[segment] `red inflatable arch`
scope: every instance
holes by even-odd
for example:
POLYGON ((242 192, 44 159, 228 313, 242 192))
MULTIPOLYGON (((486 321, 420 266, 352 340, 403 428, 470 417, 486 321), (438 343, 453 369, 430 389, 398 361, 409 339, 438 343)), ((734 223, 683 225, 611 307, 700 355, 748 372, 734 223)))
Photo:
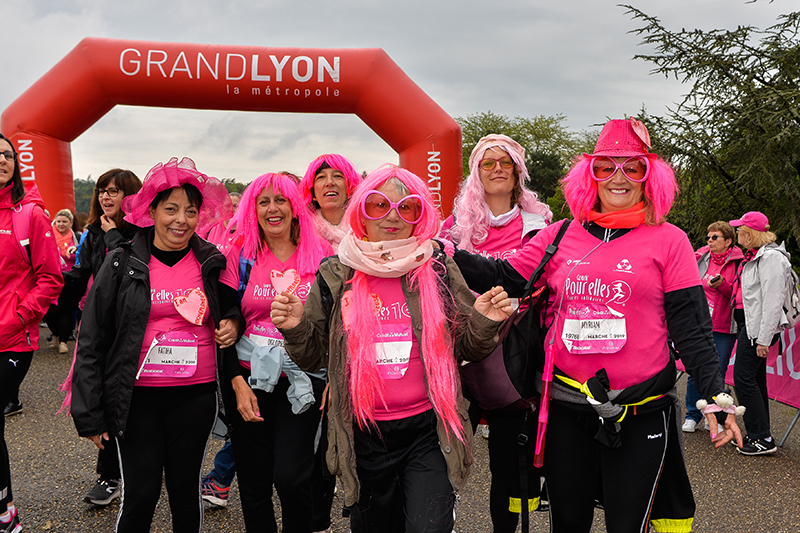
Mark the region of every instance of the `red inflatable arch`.
POLYGON ((412 81, 382 49, 337 49, 275 48, 169 43, 86 38, 5 110, 0 119, 0 130, 16 144, 23 179, 36 182, 48 207, 74 206, 70 143, 117 104, 178 108, 307 113, 354 113, 399 154, 399 164, 427 180, 430 189, 445 214, 449 212, 461 175, 461 133, 459 125, 412 81))

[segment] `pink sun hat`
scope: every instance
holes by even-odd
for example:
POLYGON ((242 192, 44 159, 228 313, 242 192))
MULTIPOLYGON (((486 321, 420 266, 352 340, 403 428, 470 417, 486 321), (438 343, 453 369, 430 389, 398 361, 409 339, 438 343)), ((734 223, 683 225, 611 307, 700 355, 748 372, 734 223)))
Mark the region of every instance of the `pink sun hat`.
POLYGON ((148 227, 154 225, 154 221, 150 215, 150 204, 159 193, 165 190, 178 187, 188 183, 198 188, 204 200, 199 212, 199 218, 196 233, 203 235, 217 222, 231 218, 234 212, 229 194, 223 183, 215 177, 208 176, 198 171, 193 160, 187 157, 180 160, 174 157, 166 163, 158 163, 147 173, 140 191, 133 195, 125 196, 120 207, 127 215, 123 218, 128 222, 139 227, 148 227))
POLYGON ((730 221, 730 225, 734 227, 745 226, 756 231, 760 231, 761 232, 769 230, 769 222, 767 216, 760 212, 756 211, 752 211, 744 214, 740 219, 732 220, 730 221))
POLYGON ((612 119, 605 124, 600 134, 594 151, 590 156, 626 157, 643 156, 648 155, 651 144, 649 133, 645 125, 638 120, 631 117, 627 119, 612 119))

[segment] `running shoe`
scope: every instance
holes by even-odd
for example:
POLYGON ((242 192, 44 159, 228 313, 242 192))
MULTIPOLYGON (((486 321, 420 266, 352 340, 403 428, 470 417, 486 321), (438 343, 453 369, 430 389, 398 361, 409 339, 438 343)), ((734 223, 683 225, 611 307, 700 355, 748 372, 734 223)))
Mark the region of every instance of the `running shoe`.
POLYGON ((101 506, 107 505, 120 496, 121 490, 121 484, 119 479, 106 479, 100 478, 94 487, 85 495, 84 500, 86 502, 101 506))
POLYGON ((11 519, 7 522, 0 522, 0 533, 19 533, 22 529, 19 519, 18 512, 15 508, 12 514, 11 519))
POLYGON ((230 487, 223 487, 218 485, 213 477, 209 475, 203 478, 201 482, 201 495, 203 500, 213 506, 223 508, 227 506, 230 487))
POLYGON ((757 440, 748 439, 738 451, 743 454, 752 456, 755 455, 762 455, 773 454, 778 450, 774 439, 767 441, 764 439, 755 439, 757 440))
POLYGON ((698 425, 698 422, 692 419, 690 419, 686 418, 682 426, 682 431, 688 433, 694 433, 698 425))

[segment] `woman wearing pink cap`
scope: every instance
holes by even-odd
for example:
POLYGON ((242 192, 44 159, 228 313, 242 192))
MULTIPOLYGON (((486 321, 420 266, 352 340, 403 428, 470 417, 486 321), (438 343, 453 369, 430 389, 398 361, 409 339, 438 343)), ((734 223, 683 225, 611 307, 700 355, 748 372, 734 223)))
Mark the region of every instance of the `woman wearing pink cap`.
POLYGON ((739 446, 740 453, 747 455, 775 454, 777 447, 771 435, 766 374, 766 358, 770 347, 778 341, 780 332, 790 324, 783 306, 785 296, 790 290, 791 270, 790 257, 783 244, 775 245, 776 235, 770 231, 767 217, 760 212, 752 211, 729 223, 737 228, 739 244, 745 249, 744 258, 739 268, 739 282, 735 295, 734 317, 739 328, 734 371, 734 382, 738 399, 746 408, 744 419, 747 435, 743 446, 739 446))
MULTIPOLYGON (((548 205, 538 201, 537 194, 525 186, 529 178, 525 162, 525 149, 517 142, 505 135, 491 134, 479 140, 469 158, 469 176, 464 181, 454 203, 453 214, 445 220, 440 235, 464 250, 495 258, 507 258, 517 251, 553 219, 548 205)), ((532 466, 534 436, 529 428, 535 428, 535 424, 525 424, 528 419, 533 420, 533 414, 524 409, 512 411, 490 411, 485 414, 491 430, 489 434, 489 453, 491 477, 490 500, 490 512, 495 533, 512 533, 516 530, 521 510, 518 436, 522 433, 531 433, 526 447, 529 483, 529 499, 533 501, 532 509, 538 506, 540 481, 538 473, 532 466)), ((474 429, 480 419, 481 408, 466 391, 470 403, 470 418, 474 429)))
POLYGON ((346 225, 340 224, 344 215, 348 201, 354 190, 362 180, 350 161, 338 154, 323 154, 311 162, 300 183, 300 188, 305 202, 314 213, 314 221, 318 234, 328 241, 336 252, 339 244, 347 231, 346 225))
POLYGON ((71 411, 78 434, 93 441, 100 449, 111 434, 118 444, 123 486, 117 532, 149 532, 164 478, 166 484, 175 532, 201 532, 203 508, 200 492, 200 476, 206 448, 218 411, 217 380, 223 349, 234 346, 242 320, 234 280, 224 278, 226 260, 216 247, 196 235, 233 212, 226 188, 218 179, 199 173, 190 159, 173 159, 150 170, 139 193, 125 197, 122 208, 129 223, 139 227, 132 240, 109 253, 92 286, 83 315, 73 375, 71 411))
MULTIPOLYGON (((678 191, 672 167, 649 151, 649 135, 642 122, 633 119, 608 121, 602 130, 594 152, 578 158, 561 184, 574 218, 551 261, 545 267, 543 279, 550 292, 547 314, 545 385, 549 382, 548 366, 554 368, 548 418, 541 421, 547 432, 543 458, 550 502, 551 532, 590 532, 596 499, 603 503, 608 531, 646 532, 651 522, 656 531, 691 531, 695 506, 682 454, 674 364, 666 341, 669 334, 703 396, 711 402, 724 389, 711 333, 711 322, 692 247, 684 233, 664 220, 678 191)), ((522 250, 505 261, 489 261, 459 250, 455 258, 470 285, 481 290, 489 284, 508 284, 512 296, 519 295, 562 224, 555 224, 539 232, 522 250)), ((717 448, 740 434, 733 415, 713 416, 708 408, 711 437, 717 448)))

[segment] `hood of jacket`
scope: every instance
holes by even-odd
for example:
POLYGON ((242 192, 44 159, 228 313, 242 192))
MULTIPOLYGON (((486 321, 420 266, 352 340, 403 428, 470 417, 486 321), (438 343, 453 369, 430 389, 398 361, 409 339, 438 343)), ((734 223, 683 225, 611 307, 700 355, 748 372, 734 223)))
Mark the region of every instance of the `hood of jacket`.
POLYGON ((44 202, 35 183, 26 188, 25 196, 16 204, 13 203, 11 198, 12 192, 12 186, 10 184, 0 190, 0 208, 12 208, 18 205, 22 205, 32 203, 39 206, 44 210, 45 206, 44 202))
MULTIPOLYGON (((743 253, 741 249, 737 246, 733 245, 731 248, 731 252, 727 259, 725 263, 739 259, 743 259, 743 253)), ((699 260, 704 257, 708 256, 710 260, 710 252, 709 247, 706 245, 697 250, 695 253, 696 260, 700 261, 699 260)))

